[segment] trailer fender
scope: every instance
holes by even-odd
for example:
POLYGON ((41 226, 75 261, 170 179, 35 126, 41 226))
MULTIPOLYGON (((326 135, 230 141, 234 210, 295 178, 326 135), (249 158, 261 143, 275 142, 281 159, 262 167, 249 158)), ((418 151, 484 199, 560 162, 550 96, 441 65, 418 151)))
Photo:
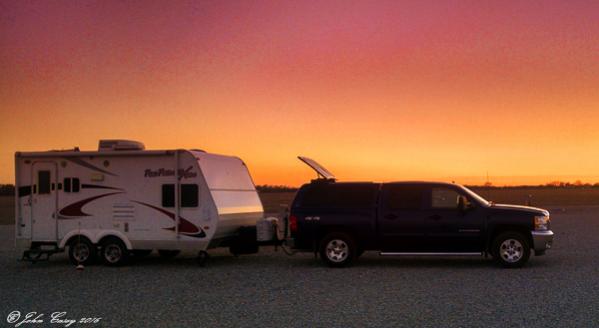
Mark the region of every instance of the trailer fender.
POLYGON ((75 236, 80 235, 85 237, 91 241, 92 243, 96 243, 94 241, 94 235, 91 231, 87 230, 73 230, 69 232, 62 238, 62 239, 58 245, 59 250, 60 249, 64 249, 71 238, 75 236))
POLYGON ((64 249, 68 241, 73 237, 79 235, 83 236, 89 239, 93 244, 98 244, 101 239, 108 236, 114 236, 119 238, 124 242, 126 247, 130 250, 132 249, 132 245, 128 238, 120 231, 112 230, 93 231, 91 230, 83 229, 81 230, 74 230, 69 232, 65 236, 61 241, 58 246, 60 249, 64 249))
POLYGON ((132 250, 133 248, 131 243, 127 237, 121 232, 116 230, 103 230, 96 236, 97 240, 93 242, 95 243, 99 243, 103 238, 110 236, 118 237, 121 241, 122 240, 128 250, 132 250))

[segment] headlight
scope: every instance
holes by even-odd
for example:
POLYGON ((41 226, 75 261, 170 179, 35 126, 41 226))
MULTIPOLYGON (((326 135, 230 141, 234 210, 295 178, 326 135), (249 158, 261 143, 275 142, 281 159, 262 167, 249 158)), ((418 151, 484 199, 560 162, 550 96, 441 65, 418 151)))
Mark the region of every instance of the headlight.
POLYGON ((534 222, 535 230, 549 230, 550 218, 549 216, 535 216, 534 218, 534 222))

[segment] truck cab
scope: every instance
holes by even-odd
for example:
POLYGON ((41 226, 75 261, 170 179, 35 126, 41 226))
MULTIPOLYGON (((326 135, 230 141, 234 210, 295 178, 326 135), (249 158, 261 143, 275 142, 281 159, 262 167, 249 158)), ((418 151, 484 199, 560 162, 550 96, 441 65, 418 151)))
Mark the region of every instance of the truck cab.
POLYGON ((289 244, 297 250, 318 253, 325 262, 332 266, 347 266, 365 251, 378 251, 381 256, 409 255, 414 256, 436 255, 481 256, 491 255, 499 263, 506 267, 520 267, 528 261, 530 254, 541 255, 552 245, 553 233, 550 229, 549 212, 543 209, 521 206, 493 204, 467 188, 458 184, 437 182, 400 182, 384 183, 362 182, 338 182, 330 172, 311 159, 299 157, 319 174, 318 178, 300 188, 289 209, 289 244))

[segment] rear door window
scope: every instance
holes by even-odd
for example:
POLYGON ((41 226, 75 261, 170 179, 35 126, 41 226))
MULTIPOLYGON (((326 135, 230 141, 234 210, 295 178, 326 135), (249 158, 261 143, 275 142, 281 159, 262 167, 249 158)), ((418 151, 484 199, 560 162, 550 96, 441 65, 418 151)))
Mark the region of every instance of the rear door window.
POLYGON ((386 185, 386 191, 385 204, 387 209, 394 210, 416 210, 424 207, 425 191, 426 191, 424 187, 415 185, 406 185, 398 184, 396 185, 386 185))

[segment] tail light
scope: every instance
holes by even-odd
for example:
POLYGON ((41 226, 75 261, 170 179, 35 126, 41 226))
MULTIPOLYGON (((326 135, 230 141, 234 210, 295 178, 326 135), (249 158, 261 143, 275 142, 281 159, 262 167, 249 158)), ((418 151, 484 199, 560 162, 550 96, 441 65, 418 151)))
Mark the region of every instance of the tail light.
POLYGON ((289 219, 289 228, 291 233, 293 233, 297 232, 298 227, 297 222, 297 217, 293 215, 290 214, 289 219))

